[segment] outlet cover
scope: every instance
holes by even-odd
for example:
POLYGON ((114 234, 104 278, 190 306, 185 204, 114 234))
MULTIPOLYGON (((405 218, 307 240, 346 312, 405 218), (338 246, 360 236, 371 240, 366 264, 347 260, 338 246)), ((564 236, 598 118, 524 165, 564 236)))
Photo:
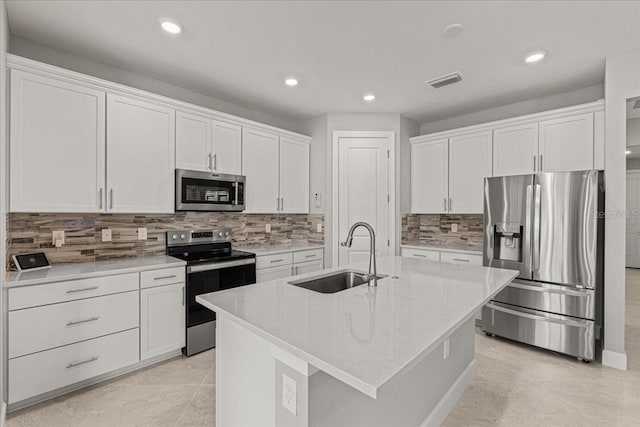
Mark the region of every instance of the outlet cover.
POLYGON ((142 228, 138 228, 137 235, 138 240, 147 240, 147 228, 145 227, 140 227, 142 228))
POLYGON ((53 231, 52 232, 52 244, 57 247, 59 247, 64 244, 65 244, 65 231, 63 230, 55 230, 53 231))
POLYGON ((266 224, 265 227, 266 234, 267 233, 271 233, 271 226, 270 224, 266 224))
POLYGON ((297 415, 297 407, 296 382, 291 378, 284 373, 282 376, 282 406, 294 415, 297 415))
POLYGON ((103 242, 107 242, 112 241, 112 233, 111 229, 103 229, 102 232, 102 240, 103 242))
POLYGON ((319 223, 317 225, 317 232, 320 233, 322 232, 322 225, 323 224, 319 223))
POLYGON ((452 223, 451 226, 451 231, 455 233, 458 232, 458 224, 456 223, 452 223))

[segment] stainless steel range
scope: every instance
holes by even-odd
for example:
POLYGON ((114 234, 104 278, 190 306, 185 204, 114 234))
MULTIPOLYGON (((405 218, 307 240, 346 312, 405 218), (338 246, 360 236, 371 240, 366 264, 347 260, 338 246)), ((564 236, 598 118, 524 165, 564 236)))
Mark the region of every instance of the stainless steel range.
POLYGON ((576 172, 542 173, 531 175, 485 178, 484 231, 484 266, 518 270, 521 274, 482 309, 482 324, 485 332, 571 355, 589 361, 596 357, 596 343, 602 345, 603 303, 603 217, 604 197, 602 173, 593 170, 576 172))
POLYGON ((233 250, 231 243, 232 238, 231 229, 226 228, 202 230, 186 230, 167 232, 167 254, 186 261, 186 296, 187 300, 186 319, 186 347, 182 350, 185 355, 190 356, 206 350, 215 347, 215 328, 216 314, 194 301, 197 295, 223 290, 255 283, 256 279, 255 254, 233 250))

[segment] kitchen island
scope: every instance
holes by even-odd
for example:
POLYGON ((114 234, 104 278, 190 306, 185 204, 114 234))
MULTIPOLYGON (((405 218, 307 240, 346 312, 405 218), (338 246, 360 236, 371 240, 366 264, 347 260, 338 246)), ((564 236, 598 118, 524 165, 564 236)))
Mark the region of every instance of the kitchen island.
POLYGON ((348 269, 367 271, 367 262, 198 296, 196 301, 217 313, 216 384, 216 414, 218 426, 417 426, 440 425, 475 376, 474 335, 474 314, 487 302, 517 276, 517 271, 441 263, 396 257, 378 259, 378 274, 387 275, 374 287, 362 285, 331 294, 324 294, 293 285, 287 282, 348 269))

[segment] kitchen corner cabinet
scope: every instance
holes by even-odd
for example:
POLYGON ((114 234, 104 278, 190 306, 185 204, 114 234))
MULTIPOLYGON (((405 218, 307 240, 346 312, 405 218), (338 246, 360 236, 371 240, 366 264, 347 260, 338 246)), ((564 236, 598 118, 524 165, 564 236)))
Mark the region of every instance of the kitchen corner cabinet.
POLYGON ((215 120, 205 116, 179 111, 176 111, 176 168, 183 169, 241 175, 242 137, 242 127, 236 124, 215 120))
POLYGON ((105 204, 101 197, 105 191, 105 92, 87 86, 11 69, 10 120, 10 212, 100 212, 105 204))
POLYGON ((243 173, 246 177, 246 213, 309 213, 309 143, 305 141, 244 127, 243 131, 242 158, 242 167, 243 173))
POLYGON ((107 103, 107 212, 120 213, 174 213, 175 121, 174 109, 164 105, 140 100, 130 97, 108 94, 107 103))
POLYGON ((174 284, 141 289, 140 294, 140 359, 143 360, 167 353, 173 350, 180 349, 185 346, 185 285, 183 282, 174 284))

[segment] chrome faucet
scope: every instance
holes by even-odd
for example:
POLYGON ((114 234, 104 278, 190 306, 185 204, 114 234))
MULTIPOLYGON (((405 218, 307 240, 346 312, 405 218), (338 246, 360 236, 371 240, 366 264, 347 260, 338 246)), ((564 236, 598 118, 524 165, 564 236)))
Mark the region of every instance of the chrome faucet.
POLYGON ((355 222, 351 227, 346 238, 345 242, 341 243, 341 246, 348 247, 352 247, 353 235, 355 229, 361 226, 366 228, 369 232, 370 236, 370 250, 369 269, 367 277, 368 285, 371 286, 377 286, 377 271, 375 253, 375 233, 371 225, 367 223, 363 222, 355 222), (373 275, 372 272, 372 266, 373 268, 373 275))

